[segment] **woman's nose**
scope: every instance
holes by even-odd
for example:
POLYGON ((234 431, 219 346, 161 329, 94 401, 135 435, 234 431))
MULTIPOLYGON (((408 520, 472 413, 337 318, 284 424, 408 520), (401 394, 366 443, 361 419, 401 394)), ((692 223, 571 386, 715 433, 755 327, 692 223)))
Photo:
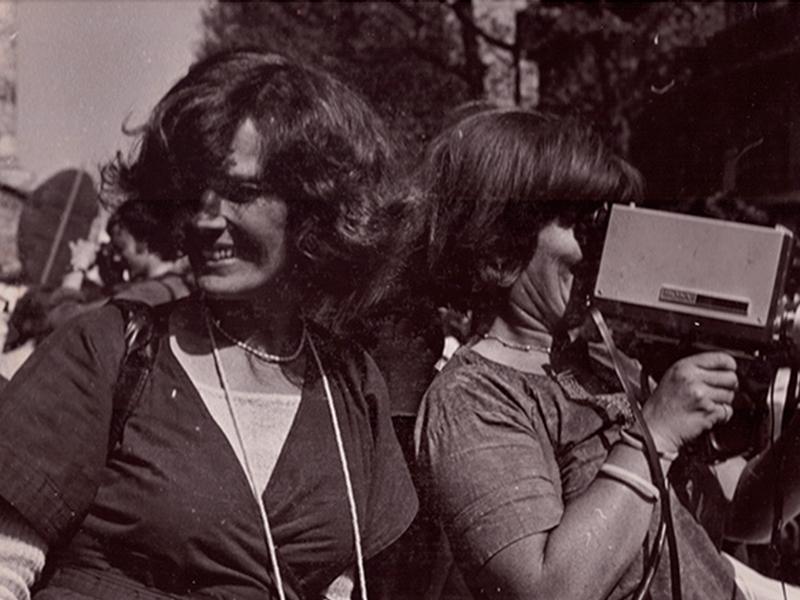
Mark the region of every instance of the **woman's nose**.
POLYGON ((225 226, 225 220, 222 209, 223 200, 215 191, 209 189, 202 193, 198 210, 195 216, 195 222, 197 226, 216 227, 225 226))

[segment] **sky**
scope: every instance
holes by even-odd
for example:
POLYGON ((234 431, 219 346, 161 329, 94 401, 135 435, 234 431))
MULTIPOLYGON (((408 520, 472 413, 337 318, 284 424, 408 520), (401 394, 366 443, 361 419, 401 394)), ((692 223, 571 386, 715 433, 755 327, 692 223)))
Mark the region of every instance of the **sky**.
POLYGON ((132 139, 121 132, 122 125, 126 118, 131 126, 142 123, 158 99, 186 72, 201 39, 200 10, 207 0, 21 0, 17 5, 17 141, 21 167, 31 172, 39 183, 60 169, 71 167, 85 168, 95 177, 98 164, 110 158, 118 150, 128 151, 132 139))

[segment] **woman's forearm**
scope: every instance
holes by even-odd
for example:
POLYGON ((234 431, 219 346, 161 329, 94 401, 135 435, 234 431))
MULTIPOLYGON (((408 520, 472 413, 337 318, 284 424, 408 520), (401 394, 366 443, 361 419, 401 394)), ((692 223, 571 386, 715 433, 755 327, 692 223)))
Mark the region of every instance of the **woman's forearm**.
MULTIPOLYGON (((488 598, 523 598, 527 600, 543 598, 596 599, 605 598, 639 553, 648 530, 655 502, 647 499, 619 480, 599 475, 583 494, 568 504, 558 526, 547 534, 524 539, 503 550, 490 560, 484 570, 485 589, 484 596, 488 598)), ((644 455, 629 447, 618 445, 610 453, 606 462, 630 471, 649 481, 650 475, 644 455)))

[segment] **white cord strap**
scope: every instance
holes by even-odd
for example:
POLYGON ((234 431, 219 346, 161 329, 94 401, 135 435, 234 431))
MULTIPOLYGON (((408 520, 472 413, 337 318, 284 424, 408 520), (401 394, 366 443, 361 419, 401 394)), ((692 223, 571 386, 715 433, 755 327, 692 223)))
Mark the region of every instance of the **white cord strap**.
POLYGON ((359 585, 362 599, 368 600, 362 543, 355 498, 343 441, 330 385, 314 342, 310 334, 308 338, 309 345, 318 367, 321 377, 328 404, 343 473, 351 515, 358 572, 359 585))
POLYGON ((263 500, 256 486, 252 469, 247 454, 231 396, 230 389, 223 367, 212 325, 209 317, 206 313, 206 323, 211 342, 215 366, 222 385, 228 407, 242 456, 242 461, 249 486, 258 506, 268 548, 271 564, 272 562, 279 600, 286 600, 284 587, 277 556, 277 552, 263 500))
MULTIPOLYGON (((258 506, 270 557, 274 570, 275 582, 280 600, 286 600, 285 591, 278 561, 276 545, 273 538, 267 513, 260 493, 256 486, 252 469, 248 457, 234 407, 229 385, 225 374, 210 317, 206 312, 206 324, 212 347, 212 351, 216 369, 222 386, 242 456, 242 461, 249 486, 258 506)), ((329 381, 311 335, 304 332, 304 337, 307 341, 319 370, 328 406, 344 477, 353 530, 361 598, 368 600, 362 543, 356 503, 343 440, 329 381)))

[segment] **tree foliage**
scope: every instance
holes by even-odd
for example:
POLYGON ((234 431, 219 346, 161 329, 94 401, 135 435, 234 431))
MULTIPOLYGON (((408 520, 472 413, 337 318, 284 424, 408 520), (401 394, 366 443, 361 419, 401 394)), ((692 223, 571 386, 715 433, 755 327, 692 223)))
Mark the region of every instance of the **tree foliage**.
POLYGON ((603 130, 623 154, 628 154, 632 125, 655 97, 686 84, 695 70, 702 67, 697 60, 703 55, 698 51, 715 34, 725 26, 726 3, 719 1, 703 2, 603 2, 585 3, 551 2, 538 4, 526 10, 521 35, 528 55, 540 65, 540 105, 542 109, 575 112, 588 116, 603 130))
POLYGON ((234 2, 222 1, 208 7, 203 14, 205 37, 202 52, 207 53, 223 48, 253 46, 295 57, 330 70, 360 90, 394 126, 402 138, 413 144, 424 141, 436 127, 444 114, 450 107, 481 94, 479 74, 470 73, 456 25, 448 17, 448 8, 439 2, 234 2))
POLYGON ((629 149, 632 125, 653 98, 685 83, 698 66, 696 50, 723 27, 731 4, 716 0, 704 2, 624 2, 620 1, 562 2, 551 0, 413 0, 341 2, 292 2, 219 0, 204 11, 204 53, 227 47, 253 46, 288 54, 331 70, 360 89, 380 110, 408 142, 425 142, 448 112, 463 102, 481 99, 497 100, 501 89, 513 89, 512 97, 518 102, 557 112, 580 113, 594 122, 624 155, 629 149), (533 98, 520 92, 523 88, 535 90, 533 98), (525 58, 539 66, 530 70, 525 58))

